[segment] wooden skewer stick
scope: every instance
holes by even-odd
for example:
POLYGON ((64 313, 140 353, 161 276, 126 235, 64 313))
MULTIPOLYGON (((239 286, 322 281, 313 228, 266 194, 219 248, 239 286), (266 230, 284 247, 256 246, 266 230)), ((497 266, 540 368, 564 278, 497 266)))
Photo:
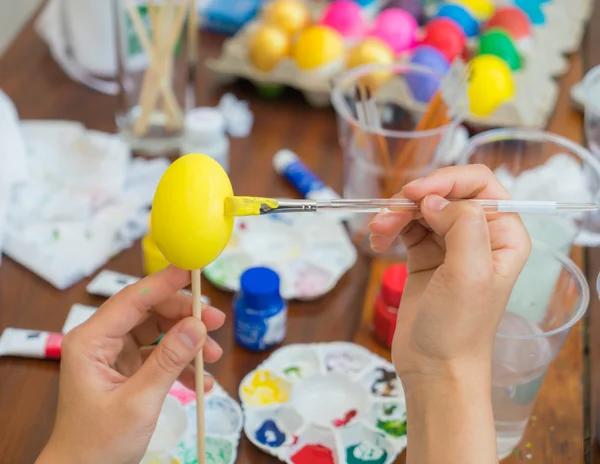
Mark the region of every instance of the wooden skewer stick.
MULTIPOLYGON (((204 407, 204 376, 203 351, 201 350, 197 355, 195 359, 195 374, 197 418, 197 431, 198 459, 198 464, 206 464, 204 407)), ((193 310, 193 316, 201 320, 202 312, 201 287, 201 269, 192 270, 192 288, 193 310)))

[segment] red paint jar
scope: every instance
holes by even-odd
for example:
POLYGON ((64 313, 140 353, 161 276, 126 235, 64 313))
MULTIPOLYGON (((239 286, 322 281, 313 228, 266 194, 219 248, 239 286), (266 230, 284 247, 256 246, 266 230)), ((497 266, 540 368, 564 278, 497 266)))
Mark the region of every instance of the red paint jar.
POLYGON ((397 314, 404 288, 406 280, 408 276, 407 269, 405 264, 397 264, 387 268, 383 275, 381 289, 376 299, 373 320, 373 330, 375 337, 389 348, 391 348, 393 336, 395 331, 397 314))

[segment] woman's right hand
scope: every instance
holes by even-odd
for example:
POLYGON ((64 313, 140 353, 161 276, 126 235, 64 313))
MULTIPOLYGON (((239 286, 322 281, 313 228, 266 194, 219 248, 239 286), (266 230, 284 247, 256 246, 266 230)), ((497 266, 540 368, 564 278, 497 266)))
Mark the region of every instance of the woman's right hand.
MULTIPOLYGON (((439 394, 454 395, 455 406, 461 403, 461 395, 467 403, 479 404, 479 410, 471 412, 484 421, 474 430, 479 434, 490 421, 493 439, 493 419, 491 415, 491 361, 494 336, 514 285, 528 257, 531 245, 529 236, 518 214, 485 214, 481 206, 471 202, 450 202, 446 199, 510 199, 509 195, 486 166, 471 165, 440 169, 405 186, 397 196, 421 203, 422 218, 417 219, 413 213, 390 213, 377 215, 371 224, 371 246, 376 251, 384 251, 399 235, 408 250, 408 277, 399 310, 392 351, 393 360, 406 392, 411 415, 410 404, 417 405, 412 411, 425 407, 420 401, 428 397, 428 407, 441 399, 439 394), (435 396, 432 402, 428 392, 435 396)), ((422 409, 417 416, 409 417, 409 427, 416 422, 424 419, 426 412, 422 409)), ((470 409, 464 405, 455 412, 459 417, 471 414, 470 409)), ((456 460, 462 464, 469 462, 495 462, 485 459, 476 461, 476 452, 470 460, 456 460)), ((438 414, 443 415, 442 409, 449 411, 446 404, 438 404, 438 414)))

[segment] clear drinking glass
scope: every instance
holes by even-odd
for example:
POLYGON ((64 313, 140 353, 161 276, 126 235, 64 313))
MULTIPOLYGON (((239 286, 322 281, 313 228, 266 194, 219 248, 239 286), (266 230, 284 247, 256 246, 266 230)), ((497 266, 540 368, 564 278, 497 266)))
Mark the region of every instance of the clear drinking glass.
POLYGON ((118 57, 119 106, 116 116, 117 127, 134 149, 150 153, 155 153, 178 149, 183 129, 185 111, 196 105, 194 92, 196 57, 196 12, 192 10, 192 0, 113 0, 115 4, 118 57))
MULTIPOLYGON (((470 139, 456 164, 484 164, 495 172, 499 180, 514 198, 519 200, 582 201, 598 202, 600 198, 600 162, 585 148, 563 137, 544 131, 525 129, 496 129, 481 133, 470 139)), ((594 231, 596 226, 591 212, 549 216, 523 215, 523 220, 532 238, 546 244, 556 250, 569 254, 571 246, 579 232, 583 229, 594 231)))
MULTIPOLYGON (((583 84, 583 91, 585 98, 585 123, 584 125, 587 143, 593 155, 600 160, 600 66, 596 66, 586 74, 583 84)), ((591 229, 596 232, 600 232, 600 212, 596 212, 592 216, 590 221, 591 229)))
MULTIPOLYGON (((412 180, 422 176, 442 165, 441 156, 448 151, 444 147, 452 143, 452 138, 461 120, 456 114, 450 114, 446 106, 433 97, 435 88, 439 87, 443 77, 424 67, 405 64, 388 65, 368 65, 352 69, 336 79, 332 92, 332 103, 337 113, 339 137, 344 156, 343 190, 344 198, 388 198, 401 190, 402 186, 412 180), (367 99, 355 93, 360 86, 384 78, 385 82, 367 99), (408 87, 416 82, 426 82, 429 88, 418 102, 408 87), (363 121, 368 117, 368 125, 363 121)), ((368 225, 374 215, 356 214, 347 222, 355 244, 370 254, 368 225)), ((406 253, 399 239, 386 255, 399 259, 406 253)))
POLYGON ((540 386, 549 365, 559 352, 572 326, 584 315, 589 303, 589 286, 580 269, 565 255, 539 242, 534 242, 530 257, 516 284, 496 333, 493 350, 492 373, 492 400, 499 460, 509 456, 520 441, 527 425, 540 386), (539 273, 545 267, 553 272, 539 273))

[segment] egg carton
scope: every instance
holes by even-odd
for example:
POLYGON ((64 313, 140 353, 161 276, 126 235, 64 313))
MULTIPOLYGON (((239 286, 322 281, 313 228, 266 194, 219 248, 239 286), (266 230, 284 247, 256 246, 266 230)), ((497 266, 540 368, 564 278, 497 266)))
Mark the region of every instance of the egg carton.
MULTIPOLYGON (((589 16, 592 5, 591 0, 574 0, 575 4, 570 0, 555 0, 544 5, 547 22, 543 27, 535 27, 529 43, 523 45, 523 68, 513 73, 516 91, 515 98, 501 106, 492 114, 483 118, 471 116, 468 121, 475 124, 490 126, 519 126, 537 128, 545 127, 553 112, 560 90, 553 78, 567 72, 568 64, 564 54, 578 49, 584 31, 585 21, 589 16)), ((258 71, 250 62, 247 53, 250 37, 260 24, 260 19, 251 22, 235 36, 225 41, 219 58, 207 60, 207 66, 212 72, 216 79, 223 83, 230 83, 239 78, 247 79, 258 85, 284 85, 302 92, 309 104, 316 107, 329 106, 332 79, 344 70, 344 58, 337 60, 315 70, 308 71, 300 70, 292 58, 284 58, 269 72, 258 71)), ((472 51, 476 49, 476 41, 471 41, 469 45, 472 51)))
POLYGON ((401 383, 392 364, 358 345, 344 342, 290 345, 276 351, 265 361, 243 379, 239 391, 246 419, 243 432, 256 447, 286 463, 318 461, 315 456, 327 456, 327 460, 339 464, 355 462, 392 463, 407 446, 405 398, 401 383))

